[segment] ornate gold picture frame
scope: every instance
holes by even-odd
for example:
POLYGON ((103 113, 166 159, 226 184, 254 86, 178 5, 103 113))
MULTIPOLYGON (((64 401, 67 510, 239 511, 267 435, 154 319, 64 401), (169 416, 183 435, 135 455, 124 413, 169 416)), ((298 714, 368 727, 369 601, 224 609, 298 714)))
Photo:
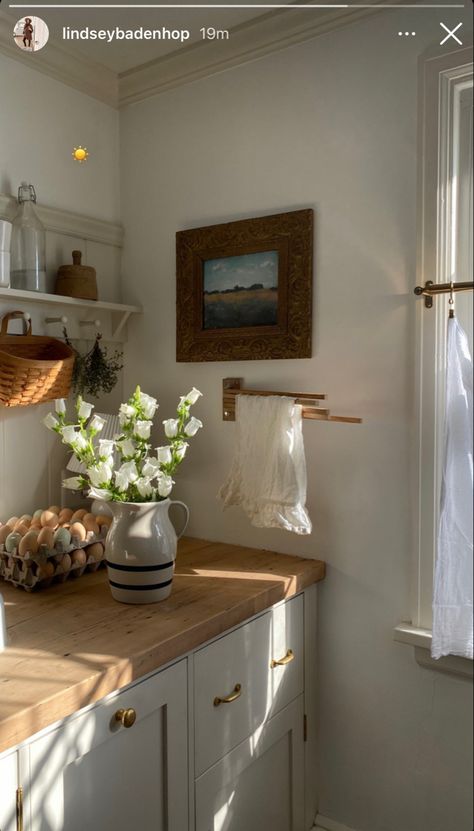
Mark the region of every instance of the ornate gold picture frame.
POLYGON ((177 232, 176 238, 177 268, 177 362, 306 358, 311 357, 313 257, 313 210, 307 209, 177 232))

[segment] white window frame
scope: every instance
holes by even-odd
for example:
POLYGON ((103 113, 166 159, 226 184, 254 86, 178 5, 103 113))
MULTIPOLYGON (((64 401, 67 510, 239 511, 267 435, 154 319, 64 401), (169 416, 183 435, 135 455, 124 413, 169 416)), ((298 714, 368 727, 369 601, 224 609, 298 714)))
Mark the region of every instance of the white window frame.
MULTIPOLYGON (((448 295, 439 295, 433 299, 433 309, 425 309, 423 298, 413 299, 416 317, 415 336, 415 405, 412 461, 413 485, 413 546, 414 554, 412 612, 411 620, 395 628, 395 639, 414 645, 420 662, 453 672, 462 671, 461 664, 471 664, 467 671, 472 674, 472 662, 453 657, 432 663, 426 650, 431 648, 432 602, 443 450, 446 344, 446 327, 448 311, 448 295)), ((452 140, 461 125, 462 101, 473 80, 472 46, 424 59, 420 67, 419 100, 419 137, 417 285, 424 285, 426 281, 446 283, 452 280, 472 280, 469 276, 457 277, 455 208, 457 204, 458 142, 452 140)), ((468 295, 456 295, 457 300, 468 295)))

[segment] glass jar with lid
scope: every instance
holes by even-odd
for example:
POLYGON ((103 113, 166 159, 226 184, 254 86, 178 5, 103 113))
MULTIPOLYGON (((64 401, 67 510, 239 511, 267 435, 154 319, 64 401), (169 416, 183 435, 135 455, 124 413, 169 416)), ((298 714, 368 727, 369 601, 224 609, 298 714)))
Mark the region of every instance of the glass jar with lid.
POLYGON ((18 191, 18 198, 19 208, 12 224, 11 255, 11 267, 10 284, 11 288, 33 291, 50 293, 54 293, 54 276, 48 279, 46 271, 46 253, 45 230, 37 215, 35 208, 36 200, 35 187, 23 181, 18 191))

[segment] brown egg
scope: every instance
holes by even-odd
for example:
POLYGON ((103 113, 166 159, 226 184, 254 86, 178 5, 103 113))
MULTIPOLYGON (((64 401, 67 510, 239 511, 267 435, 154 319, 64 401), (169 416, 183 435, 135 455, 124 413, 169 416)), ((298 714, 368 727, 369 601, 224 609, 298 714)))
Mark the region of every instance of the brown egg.
POLYGON ((11 532, 11 528, 7 525, 3 525, 0 529, 0 544, 4 544, 6 539, 11 532))
POLYGON ((37 576, 39 580, 43 580, 51 578, 54 574, 55 568, 53 562, 48 561, 42 565, 38 565, 37 572, 37 576))
POLYGON ((88 513, 83 517, 82 522, 87 532, 91 532, 95 535, 100 535, 100 530, 99 526, 96 521, 96 517, 92 513, 88 513))
POLYGON ((30 528, 41 529, 41 523, 40 519, 36 518, 33 518, 30 525, 30 528))
POLYGON ((82 521, 82 518, 88 513, 86 509, 77 509, 72 515, 69 522, 73 523, 77 521, 82 521))
POLYGON ((28 514, 24 514, 20 517, 20 521, 22 521, 29 525, 30 525, 32 520, 32 516, 28 514))
POLYGON ((20 556, 25 556, 29 552, 33 554, 37 553, 38 549, 38 533, 34 530, 30 530, 21 540, 19 546, 19 552, 20 556))
POLYGON ((45 545, 48 550, 52 550, 54 543, 54 533, 53 528, 45 527, 41 529, 38 535, 37 542, 38 540, 38 546, 45 545))
POLYGON ((49 527, 54 529, 58 527, 59 523, 58 516, 56 513, 47 510, 42 512, 41 519, 41 523, 42 527, 49 527))
POLYGON ((13 516, 9 518, 5 524, 9 526, 11 529, 12 531, 19 518, 20 517, 14 516, 13 516))
POLYGON ((71 556, 67 553, 63 555, 61 562, 60 569, 63 573, 67 573, 71 568, 72 563, 71 556))
POLYGON ((100 543, 94 543, 86 548, 87 557, 92 558, 95 562, 99 562, 103 559, 104 553, 104 546, 100 543))
POLYGON ((51 505, 47 510, 57 515, 61 512, 61 510, 60 506, 55 505, 51 505))
POLYGON ((62 508, 58 516, 60 524, 62 524, 66 522, 70 522, 71 519, 74 513, 72 509, 68 508, 62 508))
POLYGON ((87 559, 86 552, 82 549, 76 549, 71 552, 70 556, 72 563, 72 567, 76 566, 77 567, 86 565, 87 559))
POLYGON ((71 536, 76 538, 82 541, 86 539, 86 530, 84 526, 81 522, 77 521, 72 523, 69 529, 71 536))
POLYGON ((99 526, 100 527, 104 525, 108 527, 112 524, 113 518, 109 516, 100 514, 96 516, 96 521, 99 526))
POLYGON ((22 537, 23 536, 28 533, 29 529, 29 524, 28 526, 25 522, 19 521, 18 521, 15 526, 14 530, 16 531, 14 532, 20 533, 22 537))

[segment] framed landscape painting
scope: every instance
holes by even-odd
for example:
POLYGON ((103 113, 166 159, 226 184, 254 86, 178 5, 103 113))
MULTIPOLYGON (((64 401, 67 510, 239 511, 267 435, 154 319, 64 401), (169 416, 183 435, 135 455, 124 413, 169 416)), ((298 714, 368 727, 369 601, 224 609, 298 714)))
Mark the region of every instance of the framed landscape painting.
POLYGON ((177 252, 177 361, 254 360, 272 358, 302 358, 311 356, 313 210, 302 210, 287 213, 178 232, 176 236, 177 252))

